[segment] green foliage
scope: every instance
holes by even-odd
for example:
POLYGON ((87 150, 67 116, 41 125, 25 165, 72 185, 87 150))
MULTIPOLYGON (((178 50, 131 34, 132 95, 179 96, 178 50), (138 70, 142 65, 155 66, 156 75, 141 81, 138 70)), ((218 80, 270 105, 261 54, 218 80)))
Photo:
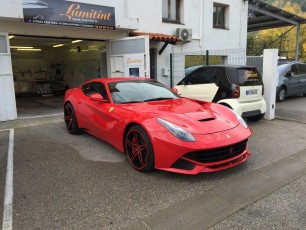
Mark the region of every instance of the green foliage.
MULTIPOLYGON (((248 55, 261 55, 264 48, 275 48, 279 49, 279 55, 284 56, 290 59, 295 59, 296 39, 296 29, 291 29, 293 26, 289 27, 280 28, 265 30, 248 34, 247 43, 247 51, 248 55)), ((264 2, 271 4, 286 11, 296 14, 302 17, 306 18, 306 0, 265 0, 264 2)), ((302 61, 306 61, 306 25, 302 25, 300 33, 300 45, 299 56, 302 61)))

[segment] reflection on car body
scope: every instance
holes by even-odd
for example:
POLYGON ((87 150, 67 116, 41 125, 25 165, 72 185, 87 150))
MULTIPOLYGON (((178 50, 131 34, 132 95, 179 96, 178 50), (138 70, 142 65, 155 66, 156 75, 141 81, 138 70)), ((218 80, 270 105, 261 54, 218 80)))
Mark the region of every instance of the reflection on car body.
POLYGON ((77 88, 68 90, 65 95, 64 104, 64 115, 67 131, 72 134, 78 134, 85 131, 109 143, 126 154, 132 167, 139 171, 146 172, 157 169, 186 174, 196 174, 202 172, 213 172, 229 168, 242 163, 249 157, 248 142, 251 132, 244 120, 235 112, 221 105, 181 97, 160 83, 151 79, 139 78, 102 78, 88 81, 77 88))

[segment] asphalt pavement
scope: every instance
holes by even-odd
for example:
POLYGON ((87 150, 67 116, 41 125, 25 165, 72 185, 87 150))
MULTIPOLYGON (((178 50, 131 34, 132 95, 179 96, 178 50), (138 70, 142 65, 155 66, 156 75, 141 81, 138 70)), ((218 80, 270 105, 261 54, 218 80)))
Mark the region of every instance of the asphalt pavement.
MULTIPOLYGON (((271 121, 249 122, 253 134, 249 141, 251 155, 247 162, 231 169, 215 173, 190 176, 158 171, 147 174, 137 172, 130 167, 125 156, 111 146, 87 134, 74 136, 67 133, 63 121, 62 115, 23 119, 7 122, 0 122, 0 197, 4 197, 4 192, 9 144, 9 134, 14 128, 14 163, 12 229, 186 229, 306 229, 306 124, 303 120, 306 116, 306 97, 296 97, 275 105, 277 118, 271 121)), ((0 217, 2 217, 6 207, 0 198, 0 217)))

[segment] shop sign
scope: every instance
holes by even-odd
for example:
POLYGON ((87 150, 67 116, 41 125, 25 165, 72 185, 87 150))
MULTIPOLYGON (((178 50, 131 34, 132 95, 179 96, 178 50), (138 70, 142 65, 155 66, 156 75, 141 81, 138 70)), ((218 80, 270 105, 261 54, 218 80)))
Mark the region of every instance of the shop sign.
POLYGON ((22 0, 23 9, 24 17, 24 22, 29 23, 34 23, 52 25, 57 25, 70 26, 114 30, 115 28, 115 11, 114 7, 96 5, 81 3, 75 1, 57 0, 22 0))

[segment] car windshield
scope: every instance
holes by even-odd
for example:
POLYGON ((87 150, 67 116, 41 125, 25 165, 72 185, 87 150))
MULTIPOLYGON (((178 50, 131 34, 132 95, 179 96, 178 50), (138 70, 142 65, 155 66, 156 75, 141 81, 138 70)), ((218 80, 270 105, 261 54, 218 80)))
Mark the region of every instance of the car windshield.
POLYGON ((228 72, 229 79, 232 83, 237 84, 244 86, 258 85, 262 85, 263 84, 261 75, 260 74, 257 70, 256 68, 240 68, 234 69, 236 68, 231 68, 227 70, 228 72))
POLYGON ((114 103, 117 104, 135 103, 153 101, 173 99, 178 98, 179 96, 160 83, 155 81, 141 80, 137 81, 122 81, 107 83, 114 103))

